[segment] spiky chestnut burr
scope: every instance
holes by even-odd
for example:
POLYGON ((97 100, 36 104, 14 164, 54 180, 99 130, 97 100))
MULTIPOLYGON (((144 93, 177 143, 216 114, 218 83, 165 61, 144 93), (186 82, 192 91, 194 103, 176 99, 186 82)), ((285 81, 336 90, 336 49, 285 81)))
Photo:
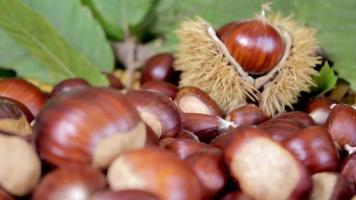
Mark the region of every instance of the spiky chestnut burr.
POLYGON ((262 8, 262 14, 250 20, 231 23, 219 30, 217 34, 212 26, 202 18, 184 21, 178 32, 180 42, 174 66, 176 70, 182 70, 180 86, 193 86, 198 87, 209 94, 225 112, 230 111, 249 100, 255 101, 267 115, 274 115, 283 111, 285 107, 297 102, 299 94, 303 91, 309 91, 310 86, 313 85, 312 78, 318 72, 313 68, 319 62, 319 58, 314 54, 317 44, 314 30, 303 26, 294 21, 289 17, 283 17, 279 14, 272 14, 266 18, 266 8, 262 8), (255 32, 251 29, 259 28, 255 32))

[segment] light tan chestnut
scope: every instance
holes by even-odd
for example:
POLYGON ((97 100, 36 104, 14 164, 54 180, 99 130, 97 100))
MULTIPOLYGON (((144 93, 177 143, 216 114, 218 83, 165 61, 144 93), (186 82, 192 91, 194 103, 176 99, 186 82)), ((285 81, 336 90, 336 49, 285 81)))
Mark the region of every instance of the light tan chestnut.
POLYGON ((116 159, 109 168, 107 176, 110 187, 112 190, 135 189, 145 190, 154 194, 163 200, 198 200, 202 199, 201 186, 193 171, 189 168, 188 164, 178 158, 178 156, 171 152, 158 148, 148 147, 131 151, 123 154, 116 159))
POLYGON ((313 185, 313 189, 311 194, 309 198, 309 200, 342 200, 351 199, 353 195, 353 191, 352 186, 344 176, 338 173, 334 172, 319 172, 321 173, 317 173, 312 176, 313 185))
POLYGON ((41 173, 41 165, 40 160, 33 147, 33 146, 26 141, 22 138, 17 136, 9 135, 4 133, 0 133, 0 187, 4 188, 7 192, 13 195, 17 196, 21 196, 25 195, 29 193, 33 190, 37 183, 40 177, 41 173))
POLYGON ((243 193, 255 199, 268 200, 302 199, 307 198, 311 189, 311 178, 306 168, 286 149, 278 143, 272 140, 268 133, 258 128, 246 128, 234 137, 225 150, 225 158, 231 174, 239 184, 243 193))
POLYGON ((168 97, 164 95, 157 92, 146 90, 137 90, 135 91, 131 91, 126 94, 127 99, 133 104, 140 115, 142 120, 148 125, 159 138, 169 137, 173 137, 178 134, 182 127, 182 121, 180 113, 178 108, 172 100, 168 97))
POLYGON ((179 90, 174 100, 180 109, 183 113, 196 113, 214 115, 221 117, 223 116, 223 112, 222 111, 213 99, 206 93, 198 88, 194 87, 184 87, 179 90))
POLYGON ((140 148, 144 146, 146 142, 146 128, 132 104, 118 91, 110 88, 90 88, 88 87, 65 93, 55 98, 51 99, 38 116, 35 130, 37 135, 36 142, 39 152, 43 159, 53 165, 62 166, 73 164, 79 164, 92 165, 96 167, 105 168, 121 153, 127 150, 132 149, 140 148))
POLYGON ((34 193, 32 200, 87 200, 96 192, 106 188, 107 184, 104 176, 99 170, 86 166, 74 165, 69 167, 63 168, 59 168, 45 175, 37 187, 34 193))

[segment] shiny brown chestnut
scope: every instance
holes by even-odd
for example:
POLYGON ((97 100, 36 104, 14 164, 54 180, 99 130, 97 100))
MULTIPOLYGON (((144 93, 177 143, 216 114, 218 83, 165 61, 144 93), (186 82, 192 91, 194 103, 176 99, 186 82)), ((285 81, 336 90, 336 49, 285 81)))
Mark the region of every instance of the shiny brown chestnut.
POLYGON ((144 148, 127 152, 119 156, 111 165, 108 170, 107 176, 110 187, 113 190, 132 189, 141 189, 153 193, 163 200, 198 200, 202 199, 201 186, 198 179, 190 168, 187 163, 179 159, 179 157, 173 153, 159 148, 146 147, 144 148))
POLYGON ((14 198, 7 193, 7 192, 0 188, 0 200, 14 200, 14 198))
POLYGON ((178 134, 182 127, 182 121, 180 113, 178 108, 170 98, 164 95, 157 92, 146 90, 138 90, 134 91, 131 91, 126 94, 126 98, 133 104, 140 115, 142 120, 150 127, 159 138, 168 137, 173 137, 178 134))
POLYGON ((332 109, 327 121, 327 124, 328 130, 331 135, 333 139, 342 149, 346 146, 344 145, 349 145, 355 147, 356 145, 356 110, 352 107, 347 105, 341 104, 336 104, 332 109))
POLYGON ((310 176, 307 170, 287 149, 277 142, 273 141, 267 132, 257 128, 248 127, 243 130, 231 140, 224 152, 226 162, 230 170, 230 174, 238 181, 242 192, 254 199, 278 200, 281 199, 304 199, 308 197, 312 185, 310 176))
POLYGON ((280 114, 275 117, 276 119, 280 118, 282 119, 286 119, 298 122, 302 124, 306 127, 312 126, 315 125, 315 124, 312 118, 307 113, 300 111, 294 111, 292 112, 285 112, 280 114))
POLYGON ((331 105, 333 105, 334 102, 329 98, 325 97, 317 97, 319 98, 314 98, 308 101, 305 111, 308 113, 310 113, 314 111, 314 110, 321 109, 330 109, 331 105))
POLYGON ((227 194, 220 199, 222 200, 253 200, 241 192, 231 192, 227 194))
POLYGON ((89 82, 88 83, 85 79, 77 78, 73 78, 69 79, 66 79, 62 81, 57 84, 56 85, 51 92, 50 96, 52 98, 61 94, 67 92, 77 89, 88 87, 90 87, 91 86, 89 82))
POLYGON ((183 129, 185 129, 191 132, 196 135, 199 139, 201 141, 207 143, 209 143, 212 139, 228 130, 228 128, 232 126, 234 124, 221 118, 217 116, 204 114, 194 113, 182 113, 182 119, 183 129))
POLYGON ((354 185, 354 186, 356 190, 356 153, 354 153, 348 156, 347 156, 342 165, 341 169, 341 173, 346 177, 347 177, 350 182, 354 185))
POLYGON ((173 66, 174 58, 172 54, 168 53, 162 53, 153 56, 146 61, 142 69, 141 81, 141 84, 154 80, 166 81, 168 82, 172 81, 173 78, 174 80, 174 70, 173 66))
POLYGON ((119 90, 126 88, 125 87, 120 80, 120 79, 113 74, 111 73, 104 73, 106 76, 109 82, 109 87, 116 89, 120 89, 119 90))
POLYGON ((202 184, 203 192, 204 199, 212 199, 224 188, 227 183, 228 179, 228 171, 226 167, 221 153, 212 153, 200 152, 202 153, 197 153, 190 156, 185 160, 193 170, 196 175, 202 184))
POLYGON ((20 103, 12 99, 4 97, 0 97, 0 130, 3 131, 14 134, 19 136, 26 137, 32 136, 33 132, 27 117, 26 116, 26 115, 32 117, 31 122, 33 118, 33 116, 29 110, 20 103), (27 114, 24 113, 27 112, 27 114), (23 107, 20 106, 22 105, 23 107))
POLYGON ((258 107, 254 104, 248 104, 241 106, 229 112, 226 117, 226 120, 231 121, 233 122, 235 126, 240 126, 257 125, 269 119, 265 113, 258 107))
POLYGON ((198 88, 194 87, 184 87, 180 89, 175 98, 174 101, 178 106, 183 113, 196 113, 214 115, 221 117, 223 116, 223 112, 222 111, 215 101, 206 93, 198 88))
POLYGON ((69 167, 63 168, 59 168, 45 175, 37 187, 33 195, 32 200, 72 200, 87 200, 96 192, 106 188, 107 184, 104 176, 99 170, 86 166, 74 165, 69 167))
POLYGON ((31 112, 34 116, 36 116, 48 98, 46 94, 45 94, 38 88, 32 84, 25 80, 17 78, 8 78, 0 80, 0 96, 8 97, 9 98, 14 99, 19 102, 26 106, 31 112))
POLYGON ((141 86, 141 89, 143 89, 155 91, 165 95, 171 98, 172 99, 174 99, 178 91, 178 87, 168 82, 160 81, 150 81, 145 83, 141 86))
POLYGON ((305 127, 301 122, 295 121, 283 118, 273 118, 258 125, 258 127, 266 131, 271 135, 273 140, 280 142, 292 136, 297 132, 305 127))
POLYGON ((41 173, 41 165, 40 160, 33 146, 26 141, 20 137, 0 132, 0 186, 6 191, 11 194, 15 196, 21 196, 25 195, 29 193, 33 190, 37 183, 40 177, 41 173))
POLYGON ((64 166, 72 164, 85 164, 103 168, 107 167, 115 157, 124 151, 131 149, 139 148, 144 146, 146 141, 146 130, 145 125, 141 120, 139 115, 133 106, 120 91, 109 88, 94 88, 88 87, 68 92, 50 100, 38 116, 35 129, 36 135, 36 144, 41 157, 50 164, 58 166, 64 166))
POLYGON ((210 146, 204 143, 197 141, 189 139, 182 138, 178 139, 169 137, 170 138, 165 138, 160 141, 160 146, 165 149, 170 150, 176 153, 179 157, 179 158, 183 160, 187 158, 187 157, 196 153, 202 152, 215 153, 220 153, 220 150, 216 148, 210 146))
POLYGON ((89 200, 160 200, 157 196, 149 192, 141 190, 135 189, 125 189, 127 190, 112 191, 108 190, 99 192, 93 195, 89 200))
POLYGON ((309 197, 310 200, 342 200, 351 199, 353 195, 353 190, 352 186, 345 177, 341 174, 333 172, 322 172, 312 175, 313 187, 312 192, 309 197))
POLYGON ((288 149, 308 168, 311 173, 326 171, 336 171, 338 168, 340 162, 338 153, 331 137, 326 128, 319 126, 313 126, 306 128, 299 131, 293 136, 287 139, 283 142, 287 149, 288 149))
POLYGON ((285 50, 285 42, 277 30, 265 20, 255 19, 241 22, 236 25, 232 24, 231 26, 226 25, 224 30, 229 32, 224 34, 221 29, 217 32, 221 35, 221 40, 229 51, 231 55, 241 66, 248 73, 256 75, 265 74, 274 68, 280 62, 285 50))

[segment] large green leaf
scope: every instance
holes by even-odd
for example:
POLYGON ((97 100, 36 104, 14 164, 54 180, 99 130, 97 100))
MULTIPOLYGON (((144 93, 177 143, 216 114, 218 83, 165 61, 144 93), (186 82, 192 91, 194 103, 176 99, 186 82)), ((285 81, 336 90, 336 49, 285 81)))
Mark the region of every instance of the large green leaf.
POLYGON ((23 0, 23 2, 35 11, 46 17, 47 19, 64 38, 68 42, 75 48, 81 51, 86 57, 90 61, 97 67, 104 71, 109 72, 113 70, 114 64, 114 57, 110 45, 105 36, 105 34, 100 25, 94 18, 90 10, 86 7, 81 5, 80 1, 76 0, 23 0))
POLYGON ((138 25, 145 19, 146 15, 150 8, 154 0, 90 0, 85 3, 90 5, 94 12, 101 22, 103 26, 109 35, 114 38, 118 40, 123 39, 123 31, 125 26, 133 27, 138 25))
MULTIPOLYGON (((88 59, 76 49, 70 46, 69 44, 55 29, 44 17, 35 12, 24 4, 19 0, 0 0, 0 26, 11 38, 15 40, 17 44, 26 50, 25 56, 30 56, 33 58, 45 68, 51 78, 50 82, 55 83, 65 78, 76 77, 84 78, 95 85, 107 85, 108 83, 105 76, 101 75, 100 70, 90 63, 88 59)), ((24 51, 20 52, 13 51, 12 54, 18 56, 24 53, 24 51)), ((37 69, 42 69, 42 67, 37 66, 37 69)), ((15 61, 10 59, 10 63, 15 61)), ((37 77, 41 80, 42 80, 42 77, 37 77)), ((43 72, 45 70, 37 70, 43 72)), ((14 41, 8 41, 11 43, 14 41)))
MULTIPOLYGON (((345 78, 352 83, 353 87, 356 88, 356 55, 355 51, 356 39, 356 1, 352 0, 344 0, 340 1, 330 0, 294 0, 290 1, 280 0, 274 0, 272 6, 273 11, 281 11, 286 15, 295 14, 298 21, 304 22, 318 30, 317 36, 322 46, 335 64, 335 68, 340 74, 340 76, 345 78)), ((226 23, 233 20, 242 19, 253 17, 255 13, 259 12, 262 3, 270 0, 251 0, 247 1, 239 0, 220 0, 222 1, 210 0, 201 1, 195 0, 186 0, 182 1, 168 0, 161 0, 158 9, 158 20, 153 29, 158 33, 163 33, 171 50, 177 45, 178 40, 173 35, 174 30, 179 27, 181 20, 187 17, 192 17, 198 15, 204 18, 213 24, 217 28, 226 23)))

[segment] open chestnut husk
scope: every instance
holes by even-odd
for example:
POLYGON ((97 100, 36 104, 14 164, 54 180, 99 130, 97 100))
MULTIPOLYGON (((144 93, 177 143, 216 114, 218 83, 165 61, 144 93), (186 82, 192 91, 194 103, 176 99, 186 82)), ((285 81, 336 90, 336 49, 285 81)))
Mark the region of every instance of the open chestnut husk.
POLYGON ((105 189, 107 185, 105 177, 99 170, 92 168, 88 166, 74 165, 69 167, 63 168, 59 168, 45 175, 37 187, 33 195, 32 200, 65 200, 63 199, 70 200, 74 199, 83 200, 89 199, 94 193, 99 191, 105 189))
POLYGON ((36 135, 36 144, 41 157, 50 164, 58 166, 64 166, 74 164, 82 164, 91 165, 102 168, 106 168, 120 153, 129 150, 143 147, 146 142, 146 128, 139 115, 133 106, 120 91, 108 88, 84 88, 68 92, 50 100, 42 110, 38 116, 35 129, 36 135))

